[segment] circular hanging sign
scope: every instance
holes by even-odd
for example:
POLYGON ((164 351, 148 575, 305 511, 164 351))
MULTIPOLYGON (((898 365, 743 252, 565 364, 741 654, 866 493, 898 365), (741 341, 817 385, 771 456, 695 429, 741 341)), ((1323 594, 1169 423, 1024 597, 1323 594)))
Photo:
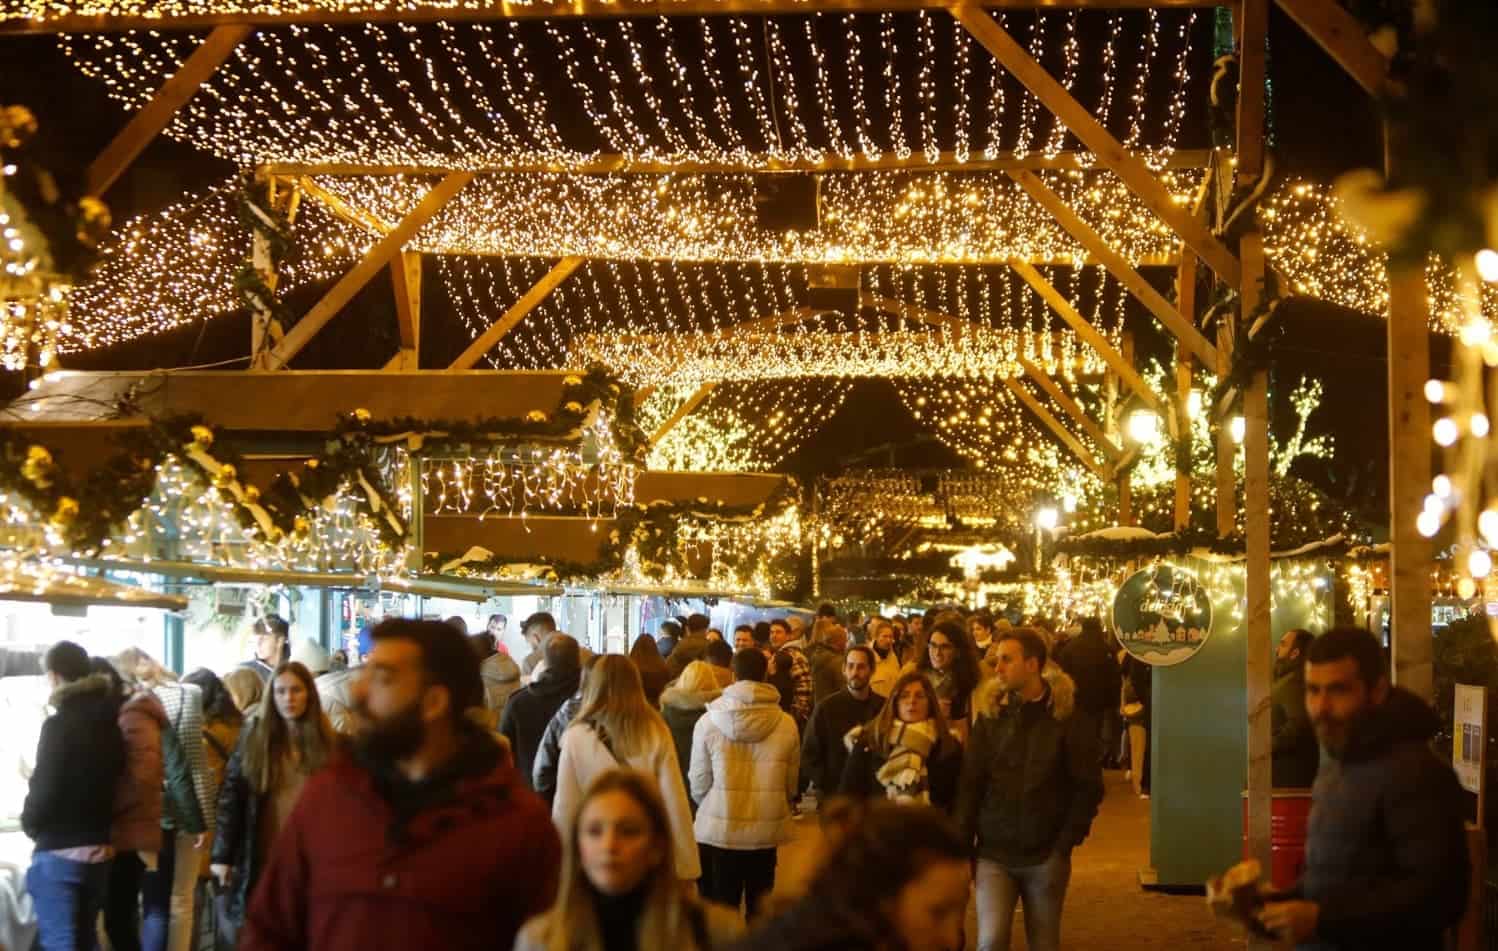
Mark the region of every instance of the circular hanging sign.
POLYGON ((1212 604, 1207 590, 1191 572, 1160 564, 1133 574, 1118 589, 1113 602, 1113 620, 1121 645, 1135 658, 1153 666, 1173 666, 1187 660, 1199 650, 1209 637, 1212 623, 1212 604))

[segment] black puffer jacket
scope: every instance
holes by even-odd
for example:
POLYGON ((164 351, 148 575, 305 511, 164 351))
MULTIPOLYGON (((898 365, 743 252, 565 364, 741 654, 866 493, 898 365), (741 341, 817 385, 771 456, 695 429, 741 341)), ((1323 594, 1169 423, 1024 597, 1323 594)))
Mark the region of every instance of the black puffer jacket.
POLYGON ((562 736, 581 708, 582 700, 580 691, 569 698, 553 715, 547 726, 534 758, 532 770, 532 784, 536 793, 541 796, 549 808, 555 797, 562 736))
POLYGON ((980 856, 1010 867, 1038 865, 1059 849, 1069 850, 1085 840, 1103 795, 1098 722, 1075 707, 1073 682, 1053 664, 1045 669, 1046 695, 1032 703, 1025 703, 990 679, 974 695, 978 718, 971 731, 960 783, 957 819, 965 837, 975 835, 980 856))
POLYGON ((1118 707, 1121 687, 1121 672, 1100 631, 1073 637, 1058 654, 1056 660, 1076 685, 1076 707, 1096 719, 1100 719, 1106 711, 1118 707))
POLYGON ((91 675, 58 687, 50 701, 57 711, 42 723, 35 763, 21 817, 23 831, 41 851, 109 844, 116 786, 126 762, 125 740, 115 721, 120 703, 107 676, 91 675))
POLYGON ((211 864, 229 865, 232 869, 229 885, 228 915, 236 925, 243 921, 251 890, 267 857, 259 853, 259 818, 264 796, 255 790, 243 767, 244 748, 254 730, 254 720, 249 720, 241 730, 239 741, 229 760, 220 789, 216 812, 216 827, 211 849, 211 864))
POLYGON ((1308 833, 1305 871, 1296 890, 1300 897, 1319 903, 1318 940, 1302 948, 1330 949, 1440 949, 1443 932, 1459 920, 1467 893, 1469 872, 1461 790, 1449 765, 1432 752, 1429 741, 1439 726, 1434 710, 1413 694, 1395 687, 1386 701, 1354 728, 1343 757, 1325 761, 1316 777, 1308 833))
POLYGON ((526 786, 532 785, 535 759, 548 724, 556 712, 579 688, 580 670, 564 671, 546 669, 540 679, 514 693, 507 702, 500 720, 499 731, 509 742, 516 768, 526 786))

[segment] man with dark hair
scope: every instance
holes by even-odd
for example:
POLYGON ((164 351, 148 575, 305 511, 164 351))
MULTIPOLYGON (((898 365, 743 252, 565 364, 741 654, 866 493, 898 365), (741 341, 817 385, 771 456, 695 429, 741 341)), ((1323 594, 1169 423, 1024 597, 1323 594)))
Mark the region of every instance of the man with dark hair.
POLYGON ((736 909, 743 900, 752 918, 760 899, 773 888, 777 846, 788 838, 791 801, 797 790, 798 737, 794 721, 780 709, 775 689, 763 682, 769 665, 760 650, 750 649, 737 652, 731 661, 735 682, 710 703, 694 727, 689 772, 691 795, 699 805, 694 830, 702 858, 703 874, 700 882, 704 897, 736 909))
POLYGON ((825 602, 820 604, 816 612, 817 619, 826 618, 835 621, 839 620, 837 610, 831 603, 825 602))
POLYGON ((791 626, 785 618, 770 621, 770 644, 773 651, 768 682, 778 690, 781 709, 790 714, 799 728, 803 730, 814 708, 814 688, 811 668, 804 649, 794 640, 791 626))
POLYGON ((668 659, 674 651, 682 636, 681 626, 674 620, 661 621, 659 632, 656 638, 657 647, 663 659, 668 659))
POLYGON ((800 770, 802 792, 814 784, 821 802, 837 793, 849 752, 844 740, 850 730, 873 719, 883 707, 886 697, 871 690, 870 680, 877 661, 875 651, 867 646, 853 646, 846 651, 843 668, 844 686, 817 704, 807 725, 802 748, 800 770))
POLYGON ((532 783, 534 759, 547 726, 553 715, 578 689, 581 666, 581 652, 576 639, 564 634, 552 634, 546 643, 544 657, 545 668, 540 677, 510 696, 500 719, 499 732, 508 739, 521 780, 528 786, 532 783))
POLYGON ((242 662, 239 667, 256 671, 263 684, 268 684, 274 670, 282 662, 289 639, 289 623, 277 614, 269 614, 255 621, 253 629, 255 643, 253 659, 242 662))
POLYGON ((240 947, 252 951, 311 949, 346 951, 398 944, 412 948, 507 947, 525 920, 551 906, 560 867, 560 843, 543 805, 522 785, 494 737, 466 714, 484 701, 478 661, 463 635, 445 622, 390 619, 373 628, 371 658, 353 691, 359 729, 351 756, 340 756, 308 780, 294 813, 279 834, 251 903, 240 947))
POLYGON ((1306 710, 1304 669, 1306 653, 1315 637, 1304 629, 1292 629, 1281 637, 1276 651, 1275 676, 1271 694, 1272 751, 1272 782, 1275 787, 1301 788, 1313 785, 1319 763, 1320 753, 1314 729, 1306 710))
POLYGON ((1087 837, 1103 794, 1098 723, 1075 706, 1075 685, 1062 670, 1044 674, 1048 652, 1045 641, 1033 629, 1017 628, 1001 633, 996 646, 996 677, 980 686, 973 701, 978 717, 973 726, 959 786, 957 818, 966 838, 977 842, 977 901, 980 948, 1008 948, 1016 903, 1023 900, 1027 946, 1034 951, 1055 951, 1059 948, 1062 905, 1069 880, 1071 851, 1087 837))
POLYGON ((732 647, 735 652, 750 648, 755 646, 754 633, 754 626, 746 624, 742 624, 735 627, 732 647))
POLYGON ((736 652, 724 641, 709 641, 703 659, 712 666, 714 675, 717 676, 719 688, 725 688, 734 681, 731 667, 733 658, 736 652))
POLYGON ((537 665, 541 663, 544 657, 543 649, 546 639, 558 630, 555 618, 549 612, 536 612, 526 618, 522 623, 522 635, 530 651, 521 663, 522 677, 527 680, 531 677, 537 665))
POLYGON ((706 636, 711 624, 710 620, 706 615, 695 613, 687 618, 685 634, 667 659, 667 665, 671 680, 675 680, 690 662, 703 659, 709 642, 706 636))
POLYGON ((94 922, 104 904, 114 852, 110 845, 115 789, 127 761, 124 737, 116 722, 119 700, 107 675, 93 673, 87 653, 78 645, 64 640, 47 650, 42 663, 53 692, 49 703, 56 711, 43 722, 21 817, 22 830, 36 845, 26 876, 27 889, 34 903, 39 930, 37 945, 41 951, 73 951, 94 946, 94 922))
POLYGON ((1102 728, 1110 712, 1119 708, 1122 685, 1121 670, 1105 639, 1102 623, 1095 615, 1082 619, 1079 634, 1067 642, 1064 649, 1057 652, 1056 661, 1075 683, 1077 691, 1076 706, 1099 724, 1099 747, 1102 756, 1102 728))
POLYGON ((1305 687, 1307 712, 1327 758, 1315 778, 1304 871, 1292 891, 1272 897, 1259 913, 1259 922, 1282 939, 1316 950, 1442 948, 1444 932, 1459 921, 1468 895, 1469 865, 1463 822, 1463 796, 1450 765, 1434 753, 1429 744, 1440 723, 1430 706, 1411 692, 1390 685, 1380 645, 1370 631, 1338 627, 1312 640, 1306 652, 1305 687))
POLYGON ((486 623, 486 632, 493 637, 497 648, 503 652, 508 652, 503 640, 508 624, 508 619, 506 615, 501 613, 495 613, 488 617, 486 623))

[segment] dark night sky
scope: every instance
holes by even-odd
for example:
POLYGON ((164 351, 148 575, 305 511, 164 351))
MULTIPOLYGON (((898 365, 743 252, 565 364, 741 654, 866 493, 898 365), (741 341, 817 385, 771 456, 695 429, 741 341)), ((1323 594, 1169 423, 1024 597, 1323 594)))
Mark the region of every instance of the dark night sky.
MULTIPOLYGON (((1307 466, 1305 473, 1340 497, 1355 501, 1376 515, 1387 502, 1386 386, 1382 321, 1335 312, 1295 327, 1274 373, 1275 411, 1281 419, 1288 414, 1288 395, 1299 376, 1318 373, 1325 381, 1326 395, 1313 427, 1330 431, 1336 439, 1336 459, 1307 466)), ((1349 168, 1381 162, 1378 117, 1370 99, 1277 10, 1272 13, 1270 38, 1275 154, 1282 170, 1324 181, 1349 168)), ((105 97, 102 86, 75 73, 48 37, 0 38, 0 101, 28 104, 43 122, 39 150, 59 176, 77 175, 125 121, 120 108, 105 97)), ((836 417, 783 467, 806 476, 847 464, 952 465, 957 457, 925 436, 888 384, 868 380, 860 383, 836 417)), ((162 137, 152 144, 107 197, 118 222, 134 213, 161 208, 185 191, 209 185, 233 171, 229 164, 162 137)), ((231 317, 67 361, 70 367, 95 369, 183 366, 243 355, 248 338, 247 319, 231 317)), ((395 322, 388 279, 381 276, 305 351, 299 366, 349 367, 378 365, 395 348, 395 322), (347 344, 350 339, 367 339, 366 353, 347 344)), ((423 330, 427 366, 453 357, 466 341, 455 319, 442 326, 439 302, 428 301, 423 330)), ((1165 354, 1169 344, 1153 323, 1135 314, 1141 354, 1165 354)), ((1150 275, 1165 290, 1169 274, 1150 275)), ((1445 361, 1445 349, 1436 342, 1437 361, 1445 361)))

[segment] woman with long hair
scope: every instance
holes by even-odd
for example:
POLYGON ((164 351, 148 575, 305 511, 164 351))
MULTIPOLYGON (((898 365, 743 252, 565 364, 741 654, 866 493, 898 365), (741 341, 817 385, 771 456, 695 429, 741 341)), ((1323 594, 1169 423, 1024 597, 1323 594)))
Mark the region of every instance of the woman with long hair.
POLYGON ((563 832, 565 854, 556 903, 549 911, 531 920, 518 934, 514 951, 634 951, 653 948, 705 951, 723 946, 740 935, 743 929, 736 911, 697 901, 672 866, 674 835, 669 814, 652 776, 628 770, 610 768, 594 779, 563 832))
POLYGON ((232 700, 241 713, 246 717, 253 716, 259 708, 265 690, 264 684, 253 670, 241 667, 230 671, 224 674, 222 681, 232 700))
MULTIPOLYGON (((203 744, 209 784, 207 792, 211 802, 216 803, 226 775, 229 762, 237 745, 244 722, 244 717, 221 679, 213 671, 206 668, 198 668, 185 676, 182 682, 198 686, 203 698, 203 744)), ((198 874, 201 879, 211 876, 211 853, 205 849, 201 855, 198 874)), ((209 816, 209 830, 211 834, 216 824, 216 816, 209 816)))
POLYGON ((661 656, 654 639, 648 634, 642 634, 637 637, 627 657, 634 663, 640 675, 647 702, 653 707, 659 708, 662 694, 672 679, 667 663, 661 656))
POLYGON ((693 661, 684 669, 682 674, 663 694, 661 700, 662 715, 672 734, 682 775, 690 776, 690 759, 694 727, 706 711, 707 704, 719 697, 723 693, 711 665, 705 661, 693 661))
POLYGON ((929 678, 919 671, 908 670, 896 680, 890 698, 876 718, 847 734, 850 752, 839 788, 843 794, 865 798, 882 796, 898 802, 932 804, 950 813, 956 801, 962 761, 962 743, 951 731, 929 678))
POLYGON ((927 676, 934 688, 943 714, 960 739, 966 740, 971 710, 971 696, 983 678, 979 660, 971 638, 959 619, 943 618, 935 623, 928 633, 924 651, 914 658, 915 668, 927 676))
POLYGON ((623 655, 608 655, 600 657, 588 674, 578 715, 563 735, 552 814, 559 830, 564 831, 573 819, 586 791, 600 774, 615 768, 633 769, 655 778, 669 815, 676 875, 683 880, 698 880, 702 870, 692 826, 692 813, 672 736, 659 712, 647 702, 636 665, 623 655))
POLYGON ((274 840, 294 806, 308 777, 325 766, 336 745, 335 733, 324 715, 311 673, 299 662, 284 662, 275 668, 257 713, 241 732, 239 743, 231 757, 219 796, 210 870, 221 886, 231 886, 225 916, 232 927, 242 923, 250 892, 274 840))

